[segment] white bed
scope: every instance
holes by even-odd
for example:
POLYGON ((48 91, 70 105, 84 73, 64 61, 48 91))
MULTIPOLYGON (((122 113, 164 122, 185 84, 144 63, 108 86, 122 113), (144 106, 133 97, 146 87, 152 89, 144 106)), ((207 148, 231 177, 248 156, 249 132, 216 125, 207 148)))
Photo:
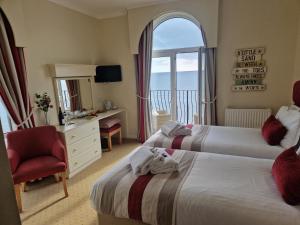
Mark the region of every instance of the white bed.
MULTIPOLYGON (((131 171, 124 176, 116 183, 115 177, 129 164, 128 157, 123 160, 108 173, 96 182, 93 188, 90 198, 94 209, 98 212, 100 225, 107 225, 106 221, 110 221, 110 224, 119 225, 143 224, 160 225, 271 225, 300 225, 300 206, 290 206, 283 201, 277 189, 271 174, 271 169, 273 160, 208 153, 187 151, 175 151, 172 157, 177 157, 181 154, 189 155, 194 153, 194 159, 188 172, 184 177, 177 190, 174 199, 173 210, 170 222, 158 223, 158 217, 159 211, 156 207, 167 203, 161 202, 155 202, 158 194, 165 195, 163 199, 170 197, 168 192, 162 193, 161 189, 165 180, 165 175, 157 175, 153 177, 146 187, 143 196, 141 209, 142 221, 138 222, 129 219, 129 204, 128 195, 130 187, 136 178, 131 171), (112 183, 116 186, 116 190, 113 195, 113 206, 108 206, 105 201, 110 198, 106 195, 102 200, 102 195, 108 182, 112 183), (111 214, 103 213, 103 206, 110 208, 111 214)), ((162 210, 162 216, 168 213, 162 210)))
POLYGON ((170 148, 207 152, 230 155, 254 157, 255 158, 275 159, 284 149, 280 146, 271 146, 262 137, 260 129, 250 128, 225 127, 219 126, 209 126, 193 125, 192 130, 192 136, 187 136, 181 140, 175 140, 164 135, 159 131, 150 137, 144 144, 144 145, 148 146, 170 148))

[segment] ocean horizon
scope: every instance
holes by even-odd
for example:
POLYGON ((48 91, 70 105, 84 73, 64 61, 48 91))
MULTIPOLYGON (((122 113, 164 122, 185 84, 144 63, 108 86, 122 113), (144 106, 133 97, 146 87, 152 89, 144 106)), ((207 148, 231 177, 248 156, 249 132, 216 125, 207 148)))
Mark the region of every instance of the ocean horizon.
MULTIPOLYGON (((177 90, 198 90, 198 71, 184 71, 182 72, 177 72, 177 90)), ((171 90, 171 79, 170 72, 161 72, 157 73, 152 73, 151 76, 150 89, 153 90, 171 90)))

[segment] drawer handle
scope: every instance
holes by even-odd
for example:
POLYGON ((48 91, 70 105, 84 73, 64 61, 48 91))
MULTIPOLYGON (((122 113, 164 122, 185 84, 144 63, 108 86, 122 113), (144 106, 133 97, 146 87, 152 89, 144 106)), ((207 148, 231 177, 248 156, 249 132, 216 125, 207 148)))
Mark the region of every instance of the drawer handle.
POLYGON ((96 130, 95 126, 94 128, 93 126, 92 130, 96 130))
POLYGON ((97 151, 94 152, 95 154, 99 152, 97 151))
POLYGON ((77 136, 72 135, 71 137, 72 139, 76 137, 77 136))
POLYGON ((92 140, 95 142, 98 140, 96 139, 92 140))
POLYGON ((74 165, 75 166, 79 163, 77 162, 75 162, 74 165))
POLYGON ((77 149, 73 149, 72 153, 73 152, 74 153, 78 151, 77 149))

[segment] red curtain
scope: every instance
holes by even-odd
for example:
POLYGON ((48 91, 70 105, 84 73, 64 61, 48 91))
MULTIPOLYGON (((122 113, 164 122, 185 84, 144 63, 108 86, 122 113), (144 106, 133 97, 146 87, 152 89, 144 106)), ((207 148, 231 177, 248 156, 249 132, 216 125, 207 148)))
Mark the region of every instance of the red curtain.
POLYGON ((0 80, 0 95, 8 111, 11 118, 18 128, 19 129, 34 127, 35 126, 32 109, 28 92, 26 71, 24 53, 22 48, 16 47, 13 32, 8 20, 2 11, 0 14, 0 71, 1 75, 0 80))

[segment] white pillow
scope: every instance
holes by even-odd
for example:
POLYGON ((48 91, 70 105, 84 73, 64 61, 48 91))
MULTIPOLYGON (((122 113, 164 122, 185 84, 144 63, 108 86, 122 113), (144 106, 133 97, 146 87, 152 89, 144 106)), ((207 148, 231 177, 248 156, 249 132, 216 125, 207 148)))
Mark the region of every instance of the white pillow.
POLYGON ((288 129, 287 133, 281 142, 281 146, 287 149, 297 144, 300 134, 300 112, 297 110, 295 110, 286 106, 282 106, 276 115, 276 118, 288 129))

